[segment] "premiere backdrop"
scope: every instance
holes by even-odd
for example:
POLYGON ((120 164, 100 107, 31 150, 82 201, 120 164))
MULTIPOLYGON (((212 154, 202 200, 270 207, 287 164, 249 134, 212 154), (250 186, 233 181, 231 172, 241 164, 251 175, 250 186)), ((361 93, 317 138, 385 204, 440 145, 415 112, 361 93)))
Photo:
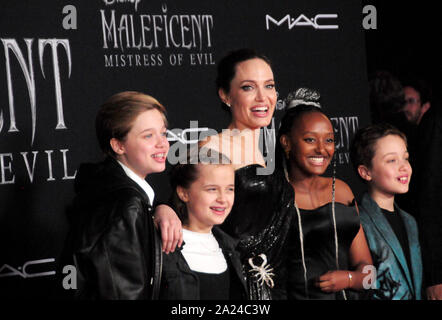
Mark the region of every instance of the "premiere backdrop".
MULTIPOLYGON (((271 128, 277 130, 287 94, 300 86, 308 86, 321 91, 323 106, 334 122, 337 139, 338 177, 348 182, 357 195, 362 187, 351 169, 348 152, 349 142, 358 128, 369 123, 367 78, 362 22, 363 17, 361 3, 354 0, 297 0, 293 1, 233 0, 204 1, 200 0, 103 0, 49 1, 2 0, 0 14, 0 296, 48 298, 55 281, 55 268, 68 228, 65 211, 73 196, 73 183, 79 163, 102 160, 95 137, 94 120, 99 105, 112 94, 126 90, 142 91, 155 97, 167 107, 170 126, 170 145, 193 143, 210 129, 219 130, 228 126, 229 115, 221 109, 215 88, 216 62, 229 50, 250 46, 267 55, 272 61, 280 99, 271 128)), ((167 198, 169 190, 166 174, 158 174, 147 178, 153 185, 159 198, 167 198)))

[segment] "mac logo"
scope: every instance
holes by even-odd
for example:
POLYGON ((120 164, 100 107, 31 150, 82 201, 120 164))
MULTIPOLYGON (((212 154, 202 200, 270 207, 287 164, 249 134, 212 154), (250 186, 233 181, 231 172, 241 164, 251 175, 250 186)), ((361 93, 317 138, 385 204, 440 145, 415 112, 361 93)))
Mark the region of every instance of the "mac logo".
POLYGON ((282 19, 278 20, 267 14, 266 17, 266 29, 270 31, 270 25, 272 24, 277 26, 281 26, 282 24, 287 23, 288 30, 292 30, 295 27, 311 27, 315 29, 337 29, 340 27, 336 24, 326 24, 332 19, 337 19, 339 15, 335 14, 316 14, 313 18, 309 18, 305 15, 301 14, 294 19, 290 14, 285 15, 282 19))

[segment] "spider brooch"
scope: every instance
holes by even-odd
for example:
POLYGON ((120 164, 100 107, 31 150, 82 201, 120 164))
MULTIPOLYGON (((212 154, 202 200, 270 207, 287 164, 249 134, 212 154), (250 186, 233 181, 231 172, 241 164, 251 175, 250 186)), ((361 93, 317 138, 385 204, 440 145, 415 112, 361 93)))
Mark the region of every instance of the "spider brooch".
POLYGON ((266 283, 268 287, 273 288, 274 286, 274 282, 272 278, 273 275, 274 277, 273 268, 270 267, 270 264, 267 264, 267 258, 265 254, 260 254, 259 257, 263 260, 261 264, 261 265, 258 266, 253 263, 253 258, 249 258, 248 262, 252 269, 248 272, 252 272, 254 277, 257 278, 258 284, 259 282, 261 286, 265 283, 266 283))

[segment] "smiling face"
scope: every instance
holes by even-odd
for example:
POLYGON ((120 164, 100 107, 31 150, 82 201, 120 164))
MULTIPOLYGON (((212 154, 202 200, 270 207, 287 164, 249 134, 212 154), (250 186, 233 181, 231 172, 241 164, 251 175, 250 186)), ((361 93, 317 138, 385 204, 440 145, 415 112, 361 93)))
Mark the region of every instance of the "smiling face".
POLYGON ((115 139, 111 139, 111 145, 116 154, 116 158, 129 168, 140 177, 144 179, 148 174, 158 172, 164 171, 166 162, 166 158, 169 147, 166 135, 166 127, 163 115, 156 109, 141 112, 135 119, 130 130, 123 141, 115 139))
POLYGON ((189 230, 196 232, 208 233, 214 225, 218 225, 224 222, 231 210, 234 200, 234 168, 230 165, 222 165, 198 164, 198 177, 187 189, 180 187, 177 188, 177 192, 181 200, 186 203, 188 214, 188 222, 186 226, 189 230))
POLYGON ((361 175, 365 180, 369 181, 372 192, 380 195, 391 196, 398 194, 406 193, 409 189, 409 185, 412 172, 412 169, 408 160, 409 156, 405 142, 402 138, 396 135, 387 135, 377 141, 374 147, 375 153, 371 163, 371 168, 367 168, 366 176, 361 175))
POLYGON ((231 128, 236 128, 240 130, 247 129, 257 129, 266 126, 270 123, 276 104, 277 97, 275 87, 275 83, 271 67, 264 60, 257 58, 256 58, 237 63, 235 75, 230 84, 230 89, 228 93, 221 89, 219 91, 220 97, 224 103, 231 106, 232 118, 231 128))
POLYGON ((289 159, 291 168, 294 176, 300 177, 301 174, 305 176, 320 175, 325 172, 333 156, 335 148, 334 143, 334 133, 332 125, 327 117, 323 114, 319 112, 311 112, 303 114, 295 120, 291 129, 288 135, 282 135, 280 140, 285 151, 289 153, 289 159))

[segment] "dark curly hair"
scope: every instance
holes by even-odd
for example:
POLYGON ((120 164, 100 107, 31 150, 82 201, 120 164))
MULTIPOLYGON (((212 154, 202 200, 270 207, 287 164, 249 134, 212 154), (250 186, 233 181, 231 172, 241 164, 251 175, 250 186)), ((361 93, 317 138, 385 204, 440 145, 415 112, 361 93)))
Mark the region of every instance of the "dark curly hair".
POLYGON ((280 127, 278 131, 275 155, 277 168, 281 169, 284 167, 285 155, 283 148, 280 142, 281 136, 289 134, 296 120, 305 114, 309 113, 318 112, 324 115, 329 119, 328 115, 322 110, 320 103, 320 95, 318 91, 307 88, 300 88, 289 94, 285 100, 287 109, 281 120, 280 127))

